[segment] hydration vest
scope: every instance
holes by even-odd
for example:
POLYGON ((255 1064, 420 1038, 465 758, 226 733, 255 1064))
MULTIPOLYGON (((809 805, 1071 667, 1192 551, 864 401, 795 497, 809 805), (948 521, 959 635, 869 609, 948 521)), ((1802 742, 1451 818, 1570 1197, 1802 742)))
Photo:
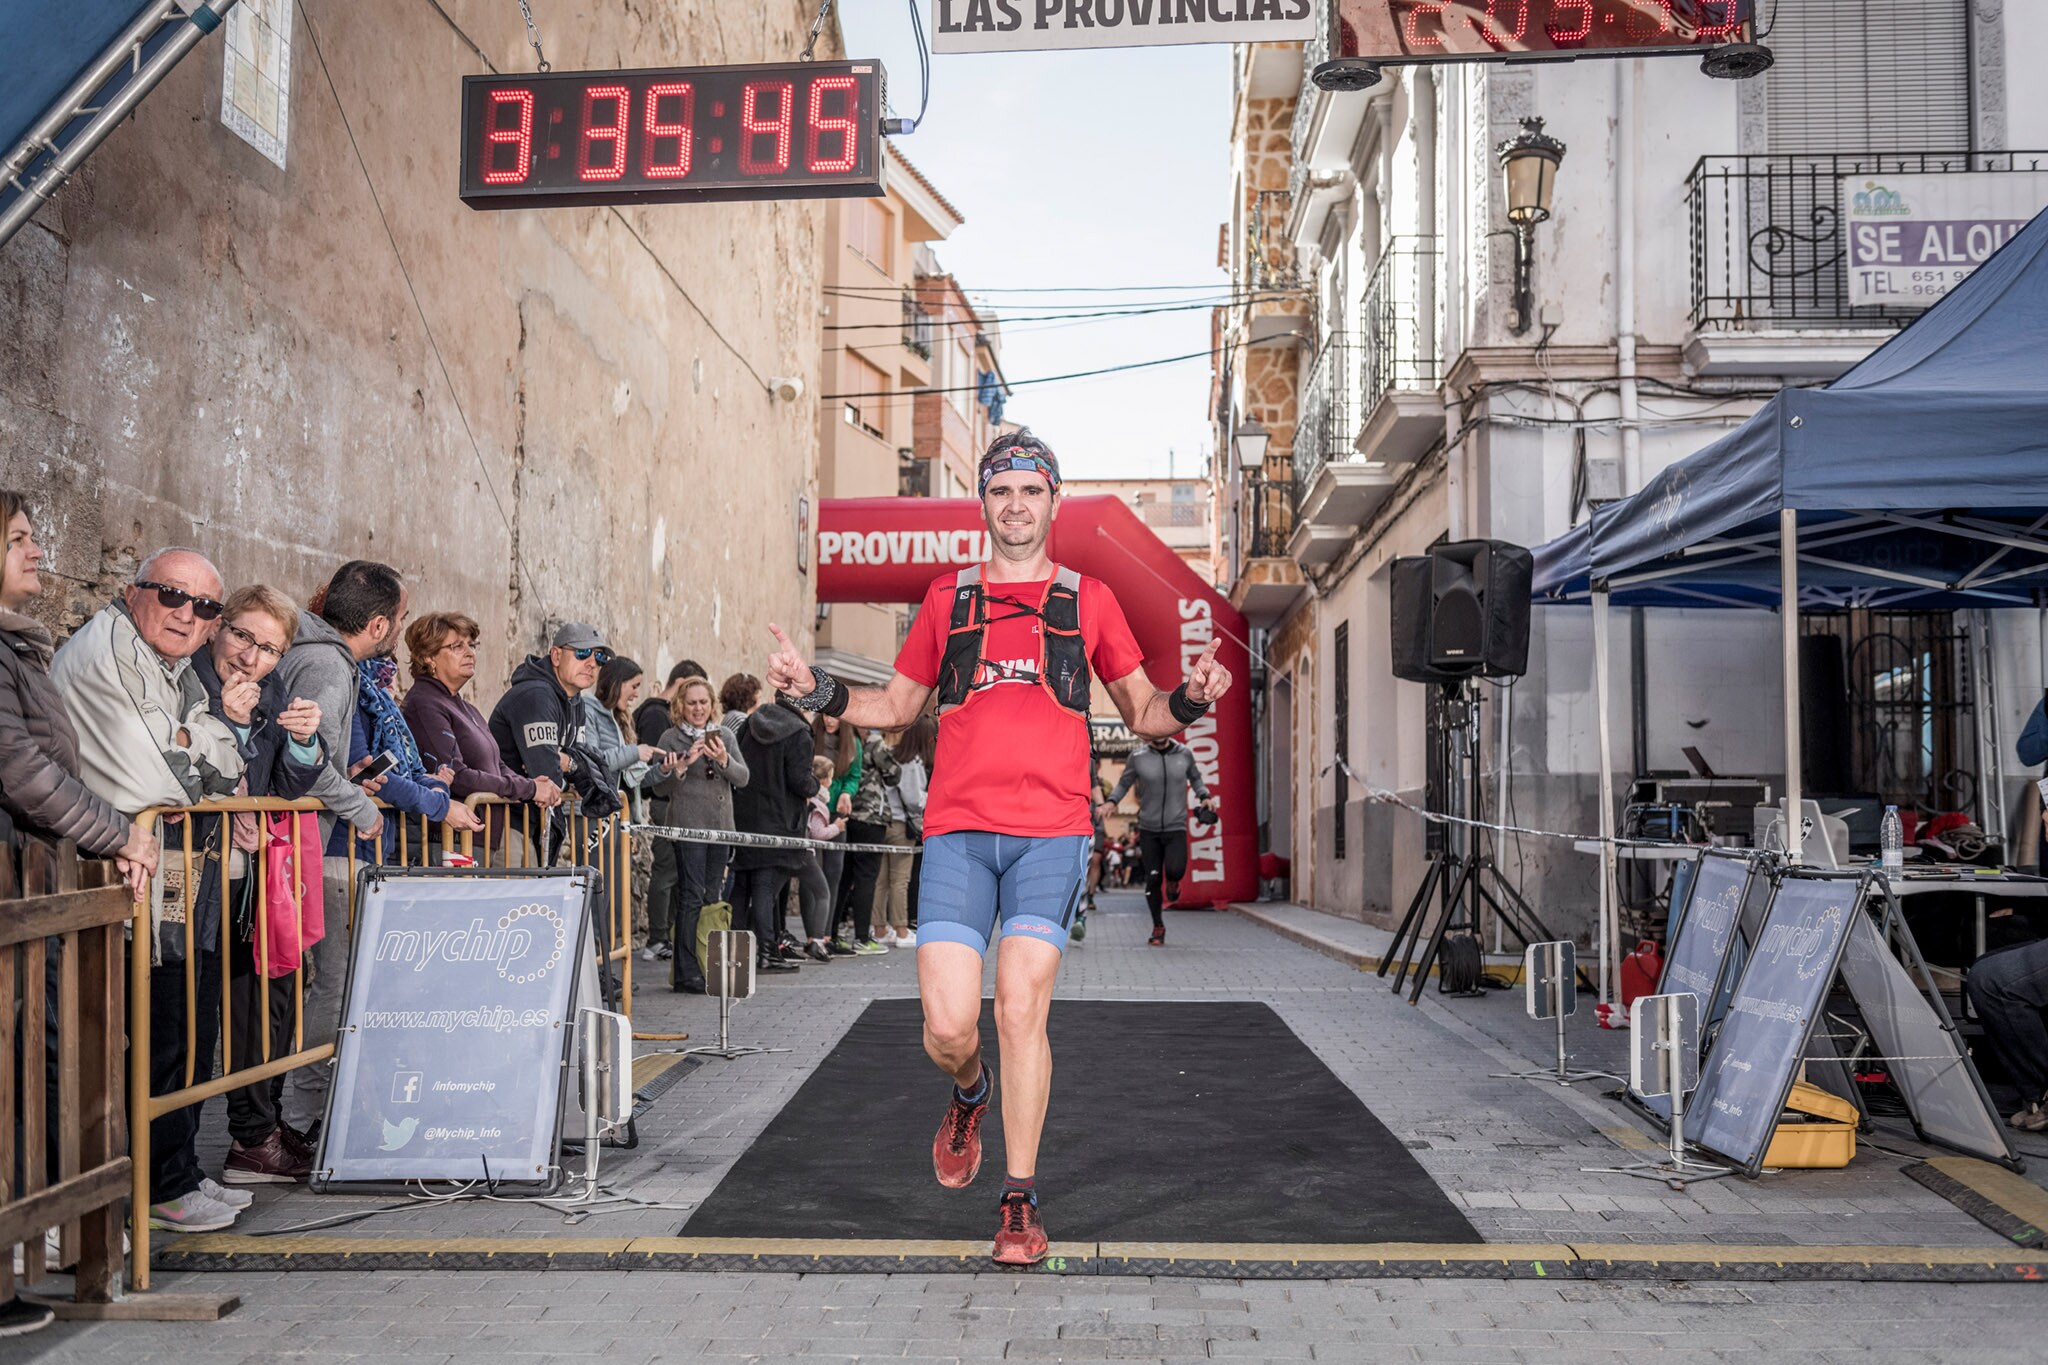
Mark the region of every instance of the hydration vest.
MULTIPOLYGON (((1041 621, 1038 682, 1059 706, 1086 721, 1091 699, 1091 676, 1079 616, 1080 576, 1073 570, 1057 566, 1038 607, 1025 612, 1041 621)), ((970 701, 983 660, 988 614, 980 566, 971 566, 958 573, 947 637, 936 689, 941 715, 970 701)))

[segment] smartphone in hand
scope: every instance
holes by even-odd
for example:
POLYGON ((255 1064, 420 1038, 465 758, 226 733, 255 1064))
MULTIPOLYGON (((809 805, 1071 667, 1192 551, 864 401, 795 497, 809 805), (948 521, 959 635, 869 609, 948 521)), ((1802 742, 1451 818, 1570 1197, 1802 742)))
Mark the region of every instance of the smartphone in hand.
POLYGON ((397 761, 395 754, 389 750, 385 750, 370 759, 362 768, 352 775, 352 781, 361 784, 383 777, 396 767, 397 761))

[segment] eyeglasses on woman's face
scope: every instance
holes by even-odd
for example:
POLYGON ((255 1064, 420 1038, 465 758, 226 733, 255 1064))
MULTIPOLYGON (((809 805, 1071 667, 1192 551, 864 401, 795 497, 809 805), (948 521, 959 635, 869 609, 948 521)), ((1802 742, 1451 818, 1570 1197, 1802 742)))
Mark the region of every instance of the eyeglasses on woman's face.
POLYGON ((275 663, 283 658, 284 650, 259 638, 238 624, 231 623, 224 627, 237 652, 254 652, 275 663))
POLYGON ((441 647, 441 652, 451 652, 465 654, 473 656, 477 653, 478 646, 476 641, 463 637, 459 637, 447 641, 441 647))

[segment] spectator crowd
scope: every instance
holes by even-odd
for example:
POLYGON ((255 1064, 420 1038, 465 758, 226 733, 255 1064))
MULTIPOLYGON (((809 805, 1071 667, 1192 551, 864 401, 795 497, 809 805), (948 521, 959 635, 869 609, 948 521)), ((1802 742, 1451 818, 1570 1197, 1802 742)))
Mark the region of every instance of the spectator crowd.
MULTIPOLYGON (((914 944, 919 828, 937 731, 929 715, 891 739, 799 711, 742 671, 716 685, 693 659, 674 665, 659 689, 592 624, 566 622, 518 666, 488 709, 476 702, 479 622, 456 610, 414 611, 407 584, 396 568, 363 559, 342 564, 303 607, 272 585, 229 585, 202 552, 172 546, 145 556, 122 591, 60 644, 32 612, 44 558, 23 496, 0 489, 6 544, 0 573, 0 819, 6 833, 74 840, 84 856, 111 859, 149 913, 149 995, 151 1092, 160 1095, 211 1080, 219 1060, 240 1071, 290 1054, 299 998, 306 1049, 335 1039, 347 969, 351 870, 379 862, 461 861, 446 832, 467 833, 497 866, 558 860, 566 810, 649 826, 817 838, 827 848, 759 849, 636 834, 615 836, 620 876, 630 867, 635 948, 645 962, 665 962, 672 990, 703 993, 703 935, 717 927, 752 928, 761 971, 778 974, 914 944), (266 848, 303 849, 307 873, 279 891, 324 909, 325 932, 286 970, 254 922, 268 892, 266 848), (234 796, 314 800, 319 811, 277 813, 205 807, 234 796), (224 973, 232 1036, 219 1038, 224 973), (901 853, 829 848, 829 843, 882 844, 901 853)), ((228 1227, 253 1198, 247 1186, 304 1180, 311 1171, 331 1068, 323 1062, 227 1093, 228 1156, 217 1180, 199 1162, 200 1104, 151 1121, 150 1226, 194 1232, 228 1227)))

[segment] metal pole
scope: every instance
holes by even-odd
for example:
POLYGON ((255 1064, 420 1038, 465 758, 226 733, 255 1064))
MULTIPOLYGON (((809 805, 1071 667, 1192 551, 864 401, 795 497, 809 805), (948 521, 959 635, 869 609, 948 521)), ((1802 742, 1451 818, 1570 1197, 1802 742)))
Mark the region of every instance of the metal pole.
POLYGON ((4 246, 56 192, 77 168, 162 80, 205 35, 219 26, 222 17, 237 0, 220 0, 215 6, 198 8, 190 22, 179 28, 107 105, 103 106, 85 127, 55 155, 41 174, 22 188, 16 199, 0 212, 0 246, 4 246))
POLYGON ((1786 784, 1785 801, 1785 838, 1788 860, 1795 865, 1803 861, 1803 840, 1800 834, 1803 802, 1800 709, 1798 529, 1796 510, 1788 508, 1780 510, 1781 633, 1786 784))
MULTIPOLYGON (((1508 800, 1510 715, 1509 710, 1512 704, 1513 680, 1496 691, 1499 727, 1496 755, 1495 838, 1492 850, 1492 862, 1497 871, 1502 866, 1505 848, 1508 800)), ((1493 952, 1498 954, 1504 951, 1504 928, 1501 914, 1497 910, 1493 917, 1493 952)))
MULTIPOLYGON (((1558 1008, 1555 1012, 1556 1022, 1556 1062, 1557 1078, 1560 1084, 1569 1084, 1567 1050, 1567 1020, 1562 1010, 1558 1008)), ((1562 993, 1557 990, 1555 983, 1545 983, 1551 993, 1554 1006, 1557 996, 1562 993)))
POLYGON ((1610 1002, 1610 956, 1614 938, 1613 925, 1616 917, 1612 894, 1616 878, 1616 861, 1611 738, 1609 720, 1609 591, 1604 581, 1593 590, 1594 675, 1599 753, 1599 812, 1601 843, 1601 864, 1598 909, 1598 993, 1601 1004, 1610 1002))
POLYGON ((103 51, 97 60, 78 77, 23 136, 0 166, 0 180, 9 181, 21 174, 37 157, 50 148, 53 139, 82 112, 81 105, 123 66, 136 59, 137 51, 157 28, 181 16, 173 0, 161 0, 143 12, 103 51))

